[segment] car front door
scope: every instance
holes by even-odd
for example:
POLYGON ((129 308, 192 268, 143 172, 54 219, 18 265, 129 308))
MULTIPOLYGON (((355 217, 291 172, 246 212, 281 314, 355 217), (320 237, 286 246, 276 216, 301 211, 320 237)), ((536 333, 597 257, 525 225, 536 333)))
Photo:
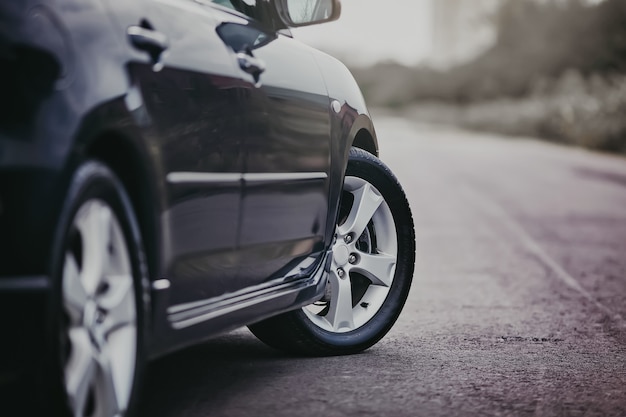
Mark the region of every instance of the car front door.
POLYGON ((263 19, 262 1, 247 0, 245 8, 240 8, 247 16, 224 16, 218 32, 227 45, 236 52, 245 87, 242 91, 243 109, 246 120, 246 137, 242 145, 244 161, 244 185, 241 210, 241 226, 238 239, 239 280, 250 285, 260 284, 273 278, 296 277, 314 265, 324 246, 323 237, 327 218, 330 165, 330 130, 329 101, 325 84, 311 50, 288 36, 268 29, 263 19))

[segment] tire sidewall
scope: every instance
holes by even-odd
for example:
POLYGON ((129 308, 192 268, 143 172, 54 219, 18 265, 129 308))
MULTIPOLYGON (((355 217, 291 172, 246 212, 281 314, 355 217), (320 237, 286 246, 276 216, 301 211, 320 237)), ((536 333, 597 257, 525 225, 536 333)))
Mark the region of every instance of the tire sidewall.
POLYGON ((61 317, 63 309, 62 281, 64 257, 68 241, 68 235, 77 212, 84 203, 92 199, 103 200, 114 212, 122 230, 132 268, 136 307, 136 327, 137 331, 135 369, 129 402, 125 416, 132 415, 136 400, 139 383, 143 372, 144 358, 144 324, 147 289, 147 269, 139 227, 129 198, 120 181, 110 169, 102 163, 94 160, 89 160, 80 165, 74 173, 66 196, 53 243, 53 252, 51 268, 52 274, 52 290, 48 305, 47 345, 50 356, 46 362, 48 366, 46 379, 52 380, 48 387, 52 392, 48 400, 57 412, 52 414, 65 416, 71 414, 65 390, 64 375, 64 366, 62 357, 60 336, 62 332, 61 317))

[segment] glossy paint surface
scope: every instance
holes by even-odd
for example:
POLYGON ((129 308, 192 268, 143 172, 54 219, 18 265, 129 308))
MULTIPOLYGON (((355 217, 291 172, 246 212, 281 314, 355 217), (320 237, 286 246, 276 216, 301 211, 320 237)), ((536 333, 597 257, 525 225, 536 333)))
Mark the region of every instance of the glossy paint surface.
MULTIPOLYGON (((118 174, 130 196, 140 224, 152 280, 169 283, 152 289, 145 307, 152 320, 147 333, 150 356, 202 339, 217 331, 238 326, 307 304, 321 293, 327 251, 330 246, 347 152, 358 131, 364 129, 376 140, 359 91, 343 65, 303 45, 268 24, 218 6, 181 0, 54 0, 41 7, 32 2, 3 2, 0 6, 0 58, 4 92, 0 128, 0 297, 33 288, 44 297, 59 279, 55 261, 58 216, 75 168, 90 157, 102 160, 118 174), (332 110, 331 99, 340 101, 340 112, 332 110), (136 34, 146 35, 152 44, 136 34)), ((46 319, 41 312, 32 319, 32 329, 42 329, 46 319)))
POLYGON ((233 285, 238 265, 232 261, 236 244, 240 205, 241 183, 236 175, 242 172, 241 144, 245 134, 239 99, 241 82, 230 52, 215 33, 213 21, 201 8, 180 7, 178 3, 152 2, 150 25, 166 36, 171 46, 162 59, 163 68, 156 73, 151 65, 130 65, 130 73, 141 95, 150 121, 144 129, 145 137, 150 138, 158 156, 164 179, 166 210, 160 215, 164 235, 162 265, 164 276, 172 281, 170 296, 173 304, 213 297, 239 288, 233 285))
POLYGON ((218 30, 224 41, 235 51, 246 46, 240 40, 245 38, 248 50, 243 52, 263 63, 265 70, 256 76, 245 74, 242 105, 246 123, 246 138, 243 144, 245 178, 241 208, 241 226, 238 240, 240 271, 239 278, 249 285, 255 285, 276 277, 287 277, 301 261, 324 247, 324 227, 327 217, 330 164, 330 107, 325 84, 314 58, 312 50, 288 37, 270 32, 254 21, 230 15, 220 19, 225 21, 218 30))

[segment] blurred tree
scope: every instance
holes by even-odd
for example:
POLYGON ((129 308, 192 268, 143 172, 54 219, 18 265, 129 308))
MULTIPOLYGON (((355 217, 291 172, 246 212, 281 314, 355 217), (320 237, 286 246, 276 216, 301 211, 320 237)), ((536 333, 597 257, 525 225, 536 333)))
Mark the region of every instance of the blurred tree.
POLYGON ((557 78, 568 70, 576 69, 586 76, 596 73, 607 75, 626 72, 626 0, 607 0, 592 6, 580 0, 506 0, 493 18, 497 29, 497 40, 494 46, 473 61, 451 71, 451 79, 458 89, 457 99, 462 101, 488 99, 497 96, 519 96, 528 94, 539 78, 557 78), (488 77, 490 82, 481 81, 488 77))
POLYGON ((583 0, 505 0, 492 18, 497 31, 496 42, 492 47, 471 61, 453 68, 442 71, 425 68, 409 68, 398 65, 381 64, 371 69, 355 70, 355 74, 368 94, 371 101, 376 104, 387 104, 391 99, 396 106, 415 100, 434 100, 461 103, 490 100, 502 97, 520 97, 532 95, 540 84, 545 93, 558 84, 558 79, 568 71, 575 70, 589 80, 593 75, 609 78, 617 74, 626 74, 626 0, 606 0, 593 4, 583 0))
POLYGON ((626 0, 605 0, 592 3, 588 0, 502 0, 502 5, 492 17, 498 35, 494 45, 472 61, 444 71, 425 68, 408 68, 393 63, 355 71, 370 104, 400 107, 413 102, 420 102, 415 111, 429 121, 454 123, 473 128, 513 134, 538 136, 560 142, 609 151, 626 153, 626 35, 626 0))

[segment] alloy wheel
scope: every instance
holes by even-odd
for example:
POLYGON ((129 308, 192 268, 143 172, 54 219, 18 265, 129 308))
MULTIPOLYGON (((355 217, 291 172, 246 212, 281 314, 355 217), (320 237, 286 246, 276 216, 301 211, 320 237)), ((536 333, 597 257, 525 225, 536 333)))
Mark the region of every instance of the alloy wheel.
POLYGON ((332 250, 333 256, 331 270, 329 274, 326 294, 322 300, 303 309, 308 318, 317 326, 327 331, 339 333, 350 332, 364 325, 380 310, 389 292, 394 276, 398 253, 396 229, 390 208, 381 194, 374 186, 362 178, 348 176, 345 180, 341 211, 345 213, 340 220, 336 230, 336 238, 332 250))
POLYGON ((75 416, 111 417, 124 415, 128 406, 135 375, 137 348, 137 309, 130 255, 120 223, 111 207, 101 199, 90 199, 80 206, 71 224, 68 245, 64 255, 62 295, 64 314, 63 341, 65 387, 71 412, 75 416))

